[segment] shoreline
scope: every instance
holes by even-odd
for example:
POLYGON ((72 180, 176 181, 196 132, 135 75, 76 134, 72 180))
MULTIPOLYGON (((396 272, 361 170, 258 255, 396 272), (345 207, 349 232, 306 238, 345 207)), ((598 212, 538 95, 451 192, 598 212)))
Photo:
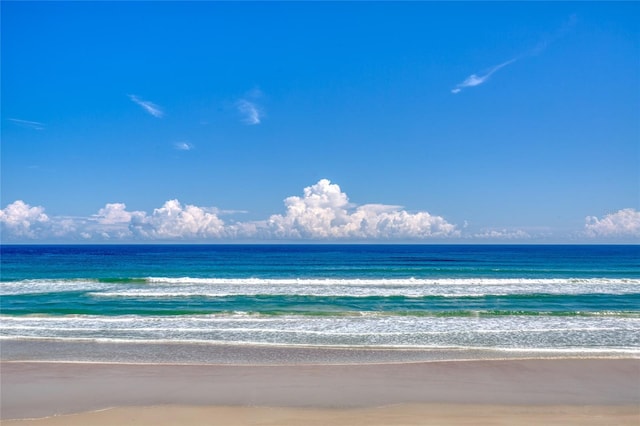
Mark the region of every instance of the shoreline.
POLYGON ((142 342, 134 341, 124 342, 68 341, 44 339, 0 339, 0 362, 38 362, 65 363, 155 365, 239 365, 250 366, 289 365, 346 365, 391 364, 456 361, 488 361, 554 359, 640 359, 640 351, 615 349, 607 350, 509 350, 489 348, 423 348, 334 346, 275 345, 187 342, 142 342))
POLYGON ((445 417, 473 407, 514 417, 515 421, 523 410, 536 411, 540 419, 562 407, 562 413, 574 417, 587 410, 593 410, 608 419, 628 418, 637 423, 640 418, 640 360, 634 358, 612 359, 549 359, 463 360, 371 364, 257 365, 189 365, 3 361, 0 365, 2 391, 1 408, 2 424, 10 424, 9 419, 18 419, 23 425, 45 421, 37 418, 58 419, 62 416, 78 415, 78 424, 95 423, 95 417, 107 416, 113 421, 124 412, 139 415, 148 410, 160 412, 170 410, 174 415, 202 410, 230 410, 229 424, 256 409, 279 411, 285 416, 303 415, 313 419, 347 416, 355 410, 361 410, 363 418, 399 415, 396 407, 405 407, 402 424, 410 424, 426 412, 439 413, 446 425, 445 417))

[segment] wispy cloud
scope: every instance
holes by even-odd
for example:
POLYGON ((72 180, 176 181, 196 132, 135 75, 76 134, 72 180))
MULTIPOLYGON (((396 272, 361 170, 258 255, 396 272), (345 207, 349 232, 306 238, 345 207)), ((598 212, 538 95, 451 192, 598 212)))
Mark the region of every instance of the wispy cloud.
POLYGON ((549 36, 543 37, 534 48, 490 68, 481 75, 472 74, 463 81, 455 86, 450 92, 454 94, 460 93, 465 88, 478 86, 484 83, 497 71, 523 58, 537 55, 542 53, 553 42, 566 34, 576 23, 576 15, 571 15, 567 21, 562 26, 562 27, 549 36))
POLYGON ((235 102, 235 107, 242 117, 242 122, 248 125, 255 125, 260 124, 265 113, 257 101, 263 96, 262 90, 255 88, 248 92, 241 98, 235 102))
POLYGON ((475 74, 473 74, 468 77, 462 82, 457 85, 451 92, 455 94, 459 93, 464 88, 477 86, 482 84, 489 79, 490 76, 502 68, 511 64, 518 60, 520 58, 514 58, 512 59, 497 65, 491 68, 482 75, 479 76, 475 74))
POLYGON ((528 232, 518 229, 486 229, 481 232, 473 235, 473 238, 482 239, 507 239, 511 240, 516 239, 528 239, 532 237, 528 232))
POLYGON ((261 123, 261 113, 259 107, 255 103, 250 101, 246 99, 241 99, 236 102, 236 106, 238 110, 242 116, 242 120, 245 124, 252 125, 256 125, 261 123))
POLYGON ((164 116, 164 113, 160 107, 152 102, 144 100, 135 95, 128 95, 132 101, 140 106, 147 112, 155 117, 160 118, 164 116))
POLYGON ((19 126, 36 130, 42 130, 45 128, 45 124, 39 122, 12 118, 8 118, 8 120, 19 126))
POLYGON ((189 151, 193 149, 194 147, 193 145, 187 142, 179 142, 174 145, 177 150, 185 151, 189 151))
POLYGON ((557 40, 564 36, 576 25, 577 21, 577 16, 573 13, 562 26, 553 33, 545 36, 539 41, 537 45, 523 56, 534 56, 541 53, 546 50, 548 46, 557 40))

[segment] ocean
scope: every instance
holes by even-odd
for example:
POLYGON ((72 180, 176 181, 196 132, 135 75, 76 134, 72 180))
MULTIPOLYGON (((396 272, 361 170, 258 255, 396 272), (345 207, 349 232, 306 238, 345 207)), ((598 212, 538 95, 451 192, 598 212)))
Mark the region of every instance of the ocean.
POLYGON ((453 349, 563 353, 640 354, 640 246, 524 245, 5 245, 1 245, 0 318, 0 341, 84 342, 213 344, 343 348, 453 349))

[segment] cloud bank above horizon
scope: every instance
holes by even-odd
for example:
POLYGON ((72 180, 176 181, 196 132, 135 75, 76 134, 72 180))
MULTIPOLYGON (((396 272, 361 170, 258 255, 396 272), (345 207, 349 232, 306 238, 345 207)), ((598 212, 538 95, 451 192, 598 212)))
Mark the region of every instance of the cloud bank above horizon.
POLYGON ((585 230, 586 234, 592 237, 598 237, 631 236, 640 238, 640 211, 631 208, 627 208, 606 215, 601 219, 594 216, 588 216, 585 220, 585 230))
MULTIPOLYGON (((456 225, 439 216, 423 211, 411 213, 399 206, 380 204, 353 205, 339 186, 326 179, 322 179, 315 184, 304 188, 302 196, 290 196, 284 200, 285 213, 271 215, 268 219, 256 221, 225 221, 220 217, 226 213, 214 207, 185 206, 177 200, 170 200, 150 213, 142 211, 129 211, 124 203, 108 203, 95 214, 88 217, 48 216, 43 206, 31 206, 20 199, 0 210, 0 224, 3 242, 24 241, 132 242, 159 241, 282 240, 305 241, 379 241, 412 240, 421 241, 454 239, 489 240, 528 240, 533 236, 521 230, 487 230, 481 233, 465 233, 456 225)), ((581 236, 585 238, 640 238, 640 212, 629 207, 601 217, 587 216, 581 236)))

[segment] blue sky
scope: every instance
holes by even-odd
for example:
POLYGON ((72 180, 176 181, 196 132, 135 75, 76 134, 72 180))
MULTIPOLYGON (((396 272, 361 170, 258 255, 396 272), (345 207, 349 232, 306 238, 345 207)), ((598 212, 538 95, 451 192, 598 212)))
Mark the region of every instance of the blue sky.
POLYGON ((589 242, 635 242, 640 238, 640 4, 636 2, 469 2, 336 2, 234 3, 204 2, 1 2, 2 57, 1 94, 1 221, 3 242, 248 241, 589 242))

